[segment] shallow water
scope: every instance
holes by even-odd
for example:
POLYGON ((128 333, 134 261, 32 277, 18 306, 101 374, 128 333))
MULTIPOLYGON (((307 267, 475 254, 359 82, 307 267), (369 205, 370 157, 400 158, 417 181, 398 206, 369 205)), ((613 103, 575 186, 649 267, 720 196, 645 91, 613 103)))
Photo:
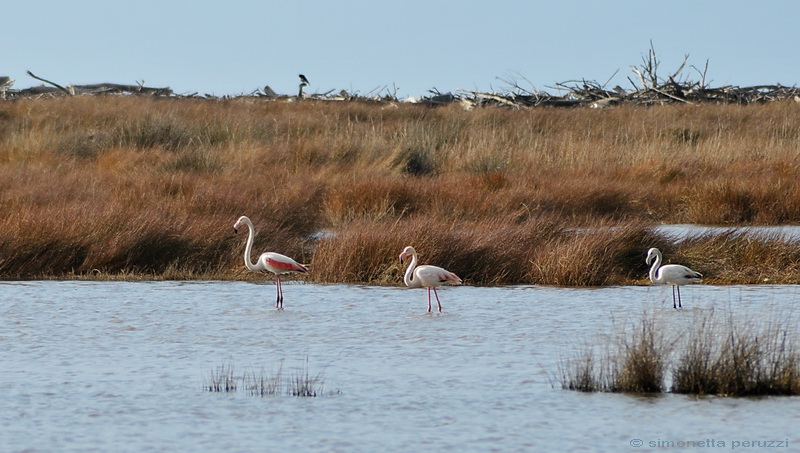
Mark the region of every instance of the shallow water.
POLYGON ((285 311, 274 310, 274 285, 236 282, 68 282, 0 282, 0 425, 0 451, 471 451, 663 451, 663 446, 685 450, 686 442, 714 441, 713 450, 730 449, 736 441, 781 441, 800 448, 800 398, 699 398, 669 394, 653 397, 563 391, 557 381, 559 362, 588 345, 611 337, 647 313, 679 332, 706 316, 772 320, 783 318, 796 325, 800 286, 695 286, 682 289, 684 310, 672 310, 670 288, 649 286, 579 289, 526 286, 496 288, 456 287, 439 290, 445 313, 427 315, 425 290, 394 287, 285 284, 285 311), (241 387, 236 393, 211 393, 203 389, 214 369, 231 362, 235 373, 283 370, 287 376, 306 366, 311 374, 325 373, 324 392, 316 398, 248 395, 241 387))
POLYGON ((759 239, 779 240, 790 242, 795 242, 800 241, 800 226, 794 225, 758 226, 727 227, 719 226, 711 226, 691 224, 666 224, 659 225, 654 228, 655 233, 677 240, 685 240, 695 238, 702 236, 716 236, 724 234, 731 234, 735 236, 744 236, 759 239))

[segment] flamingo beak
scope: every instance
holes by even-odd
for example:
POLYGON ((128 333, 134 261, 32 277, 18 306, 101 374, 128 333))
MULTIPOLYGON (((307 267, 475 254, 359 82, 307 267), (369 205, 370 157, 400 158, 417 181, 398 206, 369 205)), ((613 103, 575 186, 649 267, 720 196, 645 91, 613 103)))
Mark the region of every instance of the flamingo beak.
POLYGON ((238 233, 238 229, 234 227, 233 230, 236 235, 238 233))

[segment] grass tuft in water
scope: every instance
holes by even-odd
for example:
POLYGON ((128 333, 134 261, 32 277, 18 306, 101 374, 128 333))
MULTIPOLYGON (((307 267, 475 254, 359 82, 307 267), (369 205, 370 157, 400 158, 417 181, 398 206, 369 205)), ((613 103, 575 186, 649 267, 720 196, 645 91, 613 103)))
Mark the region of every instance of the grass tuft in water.
POLYGON ((628 334, 624 332, 619 336, 615 352, 609 349, 599 357, 595 347, 587 346, 571 360, 562 360, 559 366, 559 380, 563 389, 587 392, 610 392, 655 393, 663 391, 666 365, 669 357, 669 347, 662 332, 656 328, 654 319, 644 314, 639 324, 628 334))
MULTIPOLYGON (((233 367, 230 361, 224 363, 212 371, 210 380, 204 384, 204 390, 211 392, 227 392, 232 393, 238 390, 237 382, 241 382, 241 386, 250 396, 274 396, 285 395, 297 397, 314 397, 326 395, 323 391, 324 385, 324 371, 314 374, 310 372, 307 356, 303 366, 294 370, 291 376, 284 376, 282 358, 277 371, 273 373, 267 373, 263 367, 257 374, 254 369, 239 376, 234 375, 233 367)), ((337 390, 327 394, 332 395, 342 393, 337 390)))
POLYGON ((227 361, 218 367, 212 370, 210 374, 210 380, 203 384, 206 391, 218 393, 223 392, 236 392, 237 388, 236 379, 234 376, 233 366, 231 361, 227 361))
POLYGON ((314 376, 310 375, 308 364, 308 358, 306 358, 304 367, 295 371, 291 378, 289 392, 292 396, 299 397, 315 397, 319 394, 322 394, 324 382, 324 372, 320 372, 314 376))
POLYGON ((562 389, 584 392, 597 392, 608 391, 611 387, 610 374, 606 368, 599 368, 609 362, 597 361, 595 352, 591 349, 587 349, 582 353, 580 353, 571 360, 567 361, 563 360, 559 363, 559 378, 562 389))
POLYGON ((615 354, 608 352, 598 358, 597 347, 587 346, 572 359, 560 361, 558 373, 562 389, 590 392, 661 393, 668 388, 674 393, 702 395, 737 396, 800 395, 800 345, 796 335, 797 329, 789 327, 785 317, 778 321, 767 320, 758 325, 752 320, 735 322, 731 318, 726 323, 715 318, 713 309, 682 338, 668 342, 665 326, 646 315, 630 334, 621 333, 615 354), (671 386, 664 385, 666 375, 672 376, 671 386), (677 357, 673 364, 672 356, 677 357))
POLYGON ((679 356, 677 365, 673 373, 672 392, 705 395, 748 396, 773 395, 800 395, 800 350, 794 332, 779 323, 760 328, 751 323, 735 323, 731 320, 724 326, 709 317, 705 319, 689 338, 686 347, 679 356))
POLYGON ((250 396, 272 396, 281 394, 283 387, 283 360, 281 360, 278 371, 272 374, 267 374, 263 368, 257 376, 255 372, 243 375, 243 386, 250 396))
POLYGON ((624 336, 620 348, 621 356, 614 369, 614 375, 612 391, 619 392, 644 393, 658 393, 663 391, 666 366, 669 358, 669 347, 665 340, 663 331, 657 327, 653 318, 643 314, 639 326, 629 335, 624 336))

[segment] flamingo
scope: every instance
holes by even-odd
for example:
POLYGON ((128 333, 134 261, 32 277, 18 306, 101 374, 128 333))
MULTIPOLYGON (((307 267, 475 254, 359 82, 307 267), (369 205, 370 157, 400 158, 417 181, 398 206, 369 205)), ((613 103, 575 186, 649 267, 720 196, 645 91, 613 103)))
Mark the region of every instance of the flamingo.
POLYGON ((280 275, 287 274, 293 272, 304 273, 308 272, 308 268, 289 257, 278 253, 271 252, 267 252, 260 255, 256 263, 251 262, 251 251, 254 239, 254 227, 252 221, 246 216, 241 216, 233 226, 234 231, 236 234, 242 225, 247 225, 249 231, 244 254, 244 259, 246 267, 252 271, 267 271, 275 274, 277 295, 276 306, 278 310, 283 310, 283 296, 280 275))
POLYGON ((673 286, 673 308, 683 307, 681 306, 679 285, 702 282, 702 274, 682 265, 672 264, 661 266, 662 260, 662 253, 656 248, 649 248, 645 263, 649 264, 653 262, 649 272, 649 277, 652 283, 657 284, 668 284, 673 286), (675 294, 677 288, 677 307, 675 294))
POLYGON ((428 265, 424 265, 417 267, 418 258, 417 253, 413 247, 407 245, 399 257, 401 262, 410 255, 412 258, 411 262, 405 273, 404 278, 404 282, 409 288, 426 287, 428 292, 428 307, 427 312, 431 313, 431 289, 433 289, 438 305, 438 311, 442 313, 442 308, 436 288, 445 284, 459 285, 463 282, 457 275, 440 267, 428 265))

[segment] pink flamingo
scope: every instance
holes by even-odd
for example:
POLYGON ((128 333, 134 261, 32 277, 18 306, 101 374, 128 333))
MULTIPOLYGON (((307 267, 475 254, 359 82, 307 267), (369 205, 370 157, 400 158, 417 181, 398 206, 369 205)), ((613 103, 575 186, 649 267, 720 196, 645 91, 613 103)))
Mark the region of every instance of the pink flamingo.
POLYGON ((404 278, 404 282, 409 288, 426 287, 428 292, 428 307, 427 311, 431 313, 431 289, 433 289, 438 305, 438 311, 442 313, 442 308, 436 288, 445 284, 459 285, 463 282, 457 275, 440 267, 428 265, 424 265, 417 267, 418 258, 417 253, 413 247, 407 246, 403 251, 399 257, 401 262, 410 255, 412 258, 411 262, 405 273, 404 278))
POLYGON ((276 288, 277 292, 276 309, 283 310, 283 296, 280 275, 287 274, 292 272, 305 273, 309 271, 307 267, 284 255, 272 252, 267 252, 260 255, 256 263, 250 261, 251 251, 254 240, 254 227, 252 221, 246 216, 241 216, 233 226, 234 232, 237 233, 239 228, 243 225, 247 225, 249 231, 244 254, 245 266, 252 271, 267 271, 273 273, 276 279, 276 288))
POLYGON ((652 264, 649 273, 649 277, 652 283, 657 284, 667 284, 672 285, 673 291, 673 308, 682 308, 680 296, 680 285, 702 282, 702 274, 682 265, 674 264, 661 265, 662 261, 662 253, 656 248, 649 248, 646 260, 646 264, 652 264), (675 295, 677 289, 677 307, 675 295))

